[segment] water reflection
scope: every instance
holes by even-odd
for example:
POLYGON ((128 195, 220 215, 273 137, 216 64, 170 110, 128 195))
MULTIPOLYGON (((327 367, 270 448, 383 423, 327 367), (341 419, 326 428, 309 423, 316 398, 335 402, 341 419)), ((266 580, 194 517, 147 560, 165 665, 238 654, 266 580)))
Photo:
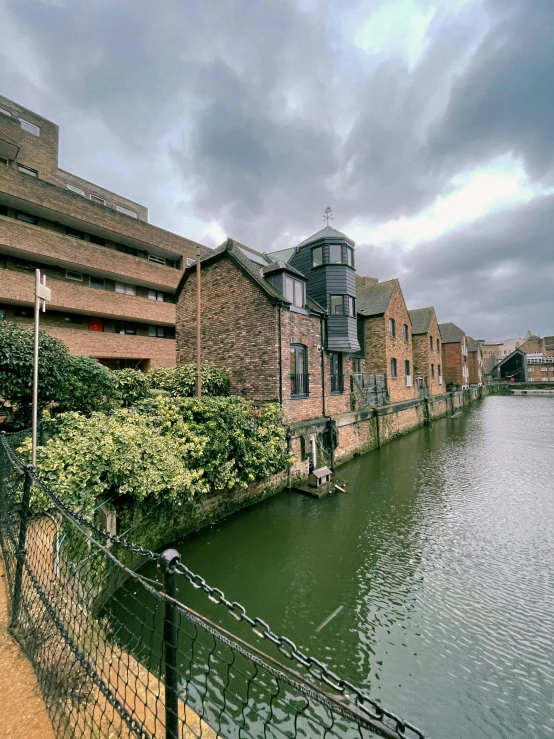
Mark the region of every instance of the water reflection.
MULTIPOLYGON (((548 398, 491 397, 455 419, 447 419, 399 439, 340 468, 340 476, 347 481, 349 493, 318 501, 284 493, 246 510, 177 544, 186 564, 273 626, 356 682, 366 686, 388 706, 425 728, 431 736, 453 739, 554 736, 554 547, 553 538, 554 488, 551 472, 554 443, 554 401, 548 398), (333 619, 317 632, 323 620, 342 606, 333 619)), ((229 627, 225 614, 183 582, 178 596, 193 608, 229 627)), ((253 637, 233 621, 243 637, 253 637)))

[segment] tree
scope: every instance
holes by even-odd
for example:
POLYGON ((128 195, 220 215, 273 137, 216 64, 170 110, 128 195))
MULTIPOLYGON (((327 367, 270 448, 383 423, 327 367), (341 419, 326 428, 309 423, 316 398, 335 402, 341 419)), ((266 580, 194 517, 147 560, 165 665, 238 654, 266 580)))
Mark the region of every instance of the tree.
POLYGON ((90 356, 71 355, 66 358, 66 365, 64 369, 64 379, 57 399, 59 406, 57 410, 62 411, 77 411, 85 414, 111 407, 116 397, 116 384, 114 373, 90 356))
MULTIPOLYGON (((33 330, 25 329, 12 322, 0 322, 0 397, 5 404, 11 406, 11 414, 10 423, 13 428, 26 428, 31 424, 32 410, 33 361, 34 338, 33 330)), ((39 349, 38 400, 39 412, 62 395, 69 353, 64 343, 40 331, 39 336, 39 349)))

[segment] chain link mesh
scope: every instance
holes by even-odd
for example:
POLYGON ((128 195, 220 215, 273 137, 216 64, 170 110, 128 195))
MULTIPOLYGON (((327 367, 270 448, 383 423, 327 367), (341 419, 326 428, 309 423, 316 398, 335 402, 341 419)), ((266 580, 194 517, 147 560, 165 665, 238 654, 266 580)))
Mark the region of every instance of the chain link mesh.
POLYGON ((63 738, 104 739, 115 737, 138 737, 142 739, 243 738, 343 737, 347 739, 375 736, 423 739, 422 733, 370 699, 363 691, 336 675, 325 664, 301 651, 291 640, 275 634, 263 620, 249 616, 241 603, 233 602, 175 558, 171 560, 110 533, 65 505, 33 470, 20 461, 5 434, 0 434, 0 544, 5 564, 12 632, 33 664, 57 737, 63 738), (211 601, 223 605, 236 620, 245 621, 277 654, 266 654, 173 599, 175 579, 180 577, 205 592, 211 601), (122 563, 128 550, 159 564, 159 581, 142 577, 122 563), (38 487, 51 503, 49 514, 28 518, 26 502, 38 487))

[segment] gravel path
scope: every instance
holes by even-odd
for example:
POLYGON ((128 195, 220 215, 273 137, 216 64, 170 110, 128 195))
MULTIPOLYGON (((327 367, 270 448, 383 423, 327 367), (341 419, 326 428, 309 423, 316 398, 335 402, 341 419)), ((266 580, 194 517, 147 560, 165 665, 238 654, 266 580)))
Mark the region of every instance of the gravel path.
POLYGON ((36 678, 31 665, 7 631, 7 602, 3 562, 0 556, 0 739, 54 739, 54 733, 43 701, 38 689, 36 678))

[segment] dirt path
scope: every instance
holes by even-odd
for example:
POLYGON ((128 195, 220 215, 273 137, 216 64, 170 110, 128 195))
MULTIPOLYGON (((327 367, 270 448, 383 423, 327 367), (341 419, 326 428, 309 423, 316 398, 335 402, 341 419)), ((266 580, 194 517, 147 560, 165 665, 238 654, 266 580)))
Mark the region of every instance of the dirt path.
POLYGON ((31 665, 7 631, 7 608, 6 587, 3 563, 0 556, 0 739, 54 739, 54 733, 38 688, 36 678, 31 665))

